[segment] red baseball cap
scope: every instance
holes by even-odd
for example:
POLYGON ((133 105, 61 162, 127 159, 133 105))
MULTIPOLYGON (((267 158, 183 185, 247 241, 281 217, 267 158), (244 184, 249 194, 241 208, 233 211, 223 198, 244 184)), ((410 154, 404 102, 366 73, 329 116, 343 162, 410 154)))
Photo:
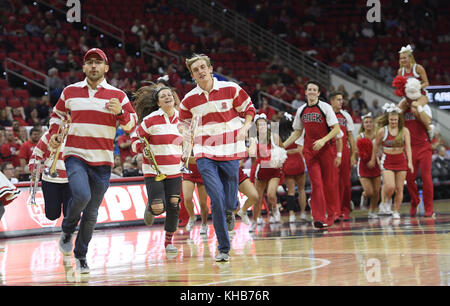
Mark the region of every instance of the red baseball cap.
POLYGON ((107 64, 108 62, 108 60, 106 55, 105 52, 98 48, 92 48, 86 52, 83 60, 86 61, 86 59, 89 55, 94 53, 99 55, 107 64))

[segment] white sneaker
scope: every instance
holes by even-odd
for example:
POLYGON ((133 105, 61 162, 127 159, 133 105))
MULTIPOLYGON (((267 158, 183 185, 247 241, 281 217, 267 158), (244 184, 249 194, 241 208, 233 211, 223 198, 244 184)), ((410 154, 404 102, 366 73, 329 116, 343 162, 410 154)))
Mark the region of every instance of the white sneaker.
POLYGON ((208 229, 208 225, 206 224, 202 224, 200 230, 200 235, 207 235, 208 229))
POLYGON ((307 221, 307 216, 305 212, 304 212, 300 214, 300 219, 304 221, 307 221))
POLYGON ((257 220, 257 224, 260 225, 264 223, 262 217, 258 217, 257 220))
POLYGON ((385 203, 381 202, 379 206, 378 215, 384 215, 386 214, 385 203))
POLYGON ((281 217, 280 212, 278 208, 279 207, 276 207, 273 216, 274 214, 275 222, 281 222, 281 217))
POLYGON ((367 210, 367 208, 365 204, 365 202, 366 198, 362 195, 361 194, 360 205, 360 209, 363 210, 367 210))
POLYGON ((290 215, 289 218, 289 222, 292 223, 296 222, 296 218, 294 214, 292 215, 290 215))
POLYGON ((196 217, 190 217, 188 222, 186 226, 186 231, 190 232, 193 228, 196 220, 196 217))
POLYGON ((400 215, 397 211, 393 211, 395 212, 392 212, 392 215, 393 219, 400 219, 400 215))
POLYGON ((392 215, 393 213, 393 212, 391 208, 392 204, 391 202, 389 203, 385 203, 385 213, 388 215, 392 215))
POLYGON ((165 247, 166 252, 170 253, 174 253, 178 252, 178 250, 174 245, 170 244, 168 244, 166 248, 165 247))
POLYGON ((245 212, 240 209, 237 214, 241 219, 244 224, 249 225, 250 225, 250 220, 246 212, 245 212))
POLYGON ((368 214, 368 218, 370 219, 374 219, 379 217, 378 216, 375 212, 370 212, 369 210, 368 214))
POLYGON ((257 223, 255 222, 253 222, 250 227, 249 230, 249 232, 254 232, 257 226, 257 223))
POLYGON ((270 216, 269 221, 270 224, 275 223, 276 223, 276 220, 274 216, 270 216))

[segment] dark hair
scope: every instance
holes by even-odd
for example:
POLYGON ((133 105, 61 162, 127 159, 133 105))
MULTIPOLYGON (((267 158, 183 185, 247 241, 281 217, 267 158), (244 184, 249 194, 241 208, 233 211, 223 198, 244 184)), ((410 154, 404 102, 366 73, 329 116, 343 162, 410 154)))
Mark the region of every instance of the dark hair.
POLYGON ((12 166, 12 162, 7 162, 9 161, 2 163, 0 167, 1 172, 3 172, 7 166, 7 165, 11 164, 12 166))
POLYGON ((284 116, 280 119, 279 126, 279 135, 281 139, 283 142, 287 140, 290 136, 293 131, 293 118, 285 115, 282 115, 284 116))
POLYGON ((333 91, 335 92, 330 93, 329 98, 329 100, 331 100, 335 98, 336 96, 341 95, 343 98, 344 94, 342 92, 338 91, 333 91))
POLYGON ((317 86, 318 86, 319 90, 320 93, 321 89, 321 86, 319 82, 314 80, 310 80, 308 81, 307 81, 304 87, 305 89, 306 90, 309 84, 313 84, 317 86))
POLYGON ((134 103, 135 110, 138 117, 138 122, 141 123, 143 118, 154 111, 158 110, 159 106, 157 105, 159 92, 164 89, 168 89, 174 92, 171 88, 164 86, 158 85, 153 83, 148 86, 144 86, 140 88, 135 92, 133 93, 134 103))

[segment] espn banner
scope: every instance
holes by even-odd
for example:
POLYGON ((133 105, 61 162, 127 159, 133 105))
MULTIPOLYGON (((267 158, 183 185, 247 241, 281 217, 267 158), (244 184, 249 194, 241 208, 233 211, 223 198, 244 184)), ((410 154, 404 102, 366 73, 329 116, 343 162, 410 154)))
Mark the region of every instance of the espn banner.
MULTIPOLYGON (((147 190, 144 183, 122 183, 117 182, 111 184, 105 195, 98 212, 97 227, 109 227, 129 225, 144 225, 143 219, 147 200, 147 190)), ((58 219, 53 221, 46 218, 45 213, 45 205, 42 191, 40 187, 35 196, 36 200, 36 205, 28 205, 30 194, 29 187, 20 187, 21 192, 17 198, 11 203, 5 207, 5 213, 0 222, 0 238, 39 234, 60 231, 61 224, 63 216, 58 219)), ((194 211, 196 215, 200 215, 200 208, 197 189, 195 189, 193 197, 194 207, 194 211)), ((244 194, 239 193, 238 197, 242 207, 247 198, 244 194)), ((155 223, 158 223, 158 219, 165 219, 165 213, 156 217, 155 223)), ((210 201, 208 197, 208 207, 210 207, 210 201)))

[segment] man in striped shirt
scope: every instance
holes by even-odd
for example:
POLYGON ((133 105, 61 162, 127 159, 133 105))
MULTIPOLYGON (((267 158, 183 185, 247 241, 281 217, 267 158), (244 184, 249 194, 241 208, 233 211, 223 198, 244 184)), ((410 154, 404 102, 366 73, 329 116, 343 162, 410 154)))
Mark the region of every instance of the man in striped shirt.
MULTIPOLYGON (((78 223, 81 219, 79 230, 73 250, 77 265, 81 273, 89 273, 89 268, 86 261, 86 256, 97 218, 99 207, 108 188, 113 162, 114 139, 118 121, 125 132, 131 132, 136 125, 137 117, 134 110, 125 93, 107 83, 104 77, 109 69, 107 57, 101 49, 94 48, 87 51, 84 57, 83 71, 86 76, 85 80, 68 86, 64 89, 51 116, 66 119, 70 113, 71 123, 63 153, 64 160, 72 196, 68 211, 62 222, 62 232, 59 245, 61 252, 65 255, 72 255, 72 237, 78 223)), ((51 135, 50 147, 57 147, 61 141, 54 128, 49 130, 51 135)))
POLYGON ((195 134, 193 151, 199 171, 205 184, 207 192, 211 199, 211 210, 213 223, 218 241, 218 253, 215 261, 229 261, 230 242, 228 232, 234 229, 234 216, 233 212, 236 208, 237 202, 239 160, 246 156, 245 139, 255 113, 255 109, 249 96, 240 86, 232 82, 219 81, 213 77, 213 69, 208 56, 195 54, 190 58, 186 60, 186 65, 196 83, 197 87, 187 93, 180 105, 179 115, 181 133, 186 134, 188 122, 194 119, 199 121, 195 134), (245 118, 244 125, 240 118, 245 118))

